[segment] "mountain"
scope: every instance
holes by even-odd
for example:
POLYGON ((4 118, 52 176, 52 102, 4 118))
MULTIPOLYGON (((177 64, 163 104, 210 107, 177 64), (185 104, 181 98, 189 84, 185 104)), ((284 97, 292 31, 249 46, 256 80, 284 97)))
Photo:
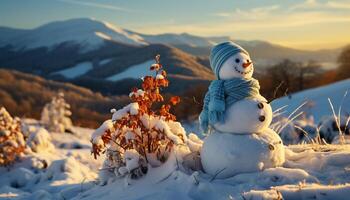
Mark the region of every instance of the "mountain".
POLYGON ((24 30, 6 29, 0 30, 0 37, 4 34, 5 42, 2 38, 0 45, 10 45, 17 49, 33 49, 41 47, 47 47, 49 48, 57 46, 63 43, 71 42, 71 43, 80 45, 84 52, 93 50, 103 45, 104 41, 108 41, 119 42, 125 44, 140 46, 141 45, 148 45, 145 41, 136 34, 132 34, 107 22, 102 22, 91 19, 81 18, 83 19, 75 19, 64 21, 59 21, 50 23, 31 30, 24 30), (15 31, 15 35, 11 33, 15 31))
POLYGON ((160 53, 162 64, 166 67, 169 74, 170 80, 179 80, 182 84, 172 85, 169 89, 172 91, 182 91, 189 84, 199 84, 205 82, 213 78, 212 72, 207 67, 200 63, 197 57, 182 51, 170 45, 158 43, 152 44, 140 35, 127 30, 116 27, 106 22, 102 22, 90 19, 72 19, 72 20, 53 22, 31 30, 20 30, 8 28, 0 28, 0 66, 4 68, 8 68, 39 75, 43 77, 66 82, 67 81, 107 94, 125 94, 129 92, 131 86, 137 84, 139 78, 145 75, 153 61, 154 56, 160 53), (126 74, 128 69, 134 69, 134 66, 142 66, 145 73, 135 77, 135 74, 126 74), (124 73, 123 79, 110 79, 120 73, 124 73), (144 63, 148 65, 141 65, 144 63))
POLYGON ((350 79, 346 79, 335 83, 320 87, 309 89, 277 99, 272 102, 272 106, 274 110, 275 110, 284 106, 288 106, 283 110, 287 116, 294 111, 294 110, 305 102, 307 103, 298 111, 304 111, 313 116, 316 123, 320 122, 321 118, 325 116, 333 116, 332 109, 329 103, 328 98, 330 98, 335 110, 335 111, 338 116, 338 110, 341 106, 341 114, 348 115, 350 112, 350 97, 347 92, 350 91, 350 79))
MULTIPOLYGON (((29 30, 24 30, 4 27, 0 27, 0 67, 13 69, 42 76, 46 78, 77 84, 107 94, 124 94, 129 90, 128 86, 135 84, 137 77, 147 74, 149 65, 156 54, 160 54, 162 63, 167 69, 172 80, 177 80, 182 83, 171 87, 170 91, 182 91, 188 85, 206 83, 214 77, 209 67, 208 55, 211 47, 215 44, 222 41, 231 40, 231 37, 201 37, 185 33, 181 34, 164 34, 154 35, 142 34, 115 26, 107 22, 84 18, 53 22, 29 30)), ((323 63, 331 63, 332 67, 340 50, 307 51, 288 48, 263 41, 254 41, 234 40, 248 50, 254 59, 256 68, 261 69, 287 58, 300 61, 314 60, 323 63)))

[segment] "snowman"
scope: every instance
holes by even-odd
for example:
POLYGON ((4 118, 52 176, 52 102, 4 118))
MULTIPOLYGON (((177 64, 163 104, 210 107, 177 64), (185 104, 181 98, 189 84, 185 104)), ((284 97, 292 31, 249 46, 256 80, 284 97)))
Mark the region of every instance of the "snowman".
POLYGON ((284 161, 284 149, 282 141, 278 134, 269 128, 272 118, 272 109, 265 98, 261 96, 259 91, 260 87, 258 81, 252 77, 254 70, 253 63, 247 51, 238 45, 232 42, 225 42, 212 47, 210 58, 210 64, 217 80, 213 80, 210 85, 204 100, 204 106, 199 118, 200 124, 204 132, 209 134, 204 140, 203 146, 201 152, 201 157, 203 168, 205 172, 219 178, 226 178, 240 173, 257 171, 272 167, 281 166, 284 161))

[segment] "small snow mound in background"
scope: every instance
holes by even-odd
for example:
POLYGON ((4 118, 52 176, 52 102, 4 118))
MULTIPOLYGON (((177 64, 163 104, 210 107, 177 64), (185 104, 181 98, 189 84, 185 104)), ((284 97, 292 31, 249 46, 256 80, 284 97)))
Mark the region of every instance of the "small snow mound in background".
POLYGON ((29 135, 26 142, 27 144, 32 150, 33 151, 37 153, 46 151, 50 151, 54 149, 54 147, 52 143, 51 142, 51 137, 47 130, 45 128, 39 127, 41 128, 36 128, 32 127, 29 135))

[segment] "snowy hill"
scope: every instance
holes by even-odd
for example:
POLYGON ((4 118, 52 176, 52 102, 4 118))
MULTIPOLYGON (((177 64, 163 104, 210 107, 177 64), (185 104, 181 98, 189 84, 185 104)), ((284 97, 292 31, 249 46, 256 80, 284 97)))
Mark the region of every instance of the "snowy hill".
POLYGON ((305 102, 308 102, 299 110, 305 112, 314 116, 315 123, 318 123, 324 116, 328 116, 333 115, 331 107, 329 103, 328 98, 330 99, 334 107, 335 111, 337 115, 341 105, 341 114, 345 115, 349 115, 350 111, 350 79, 346 79, 332 84, 321 87, 306 90, 277 99, 272 102, 272 106, 274 110, 275 110, 286 105, 289 106, 284 109, 287 116, 291 113, 299 106, 305 102))

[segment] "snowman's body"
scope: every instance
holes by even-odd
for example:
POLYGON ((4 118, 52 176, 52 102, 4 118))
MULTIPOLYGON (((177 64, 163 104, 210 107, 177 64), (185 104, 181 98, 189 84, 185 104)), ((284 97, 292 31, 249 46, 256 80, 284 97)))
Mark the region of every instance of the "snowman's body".
POLYGON ((246 99, 239 101, 225 109, 225 121, 217 123, 213 125, 214 129, 221 132, 228 132, 240 134, 248 134, 255 133, 261 130, 266 128, 270 125, 272 118, 272 109, 270 105, 265 102, 267 102, 264 97, 260 96, 260 97, 252 99, 246 99))
MULTIPOLYGON (((214 124, 209 124, 212 129, 212 133, 205 138, 201 152, 202 165, 206 173, 222 178, 229 177, 239 173, 259 171, 265 168, 280 166, 284 163, 284 147, 279 135, 272 130, 268 128, 272 120, 272 109, 265 98, 259 94, 252 97, 242 99, 230 105, 225 105, 224 119, 214 124)), ((254 67, 248 54, 245 50, 241 49, 242 51, 229 56, 224 56, 224 62, 220 63, 220 70, 213 69, 219 80, 228 80, 236 78, 241 78, 248 79, 252 78, 254 67)), ((235 48, 235 44, 231 43, 235 48)), ((235 91, 229 91, 234 93, 235 91)))
POLYGON ((284 161, 284 147, 279 135, 272 130, 268 128, 261 132, 254 134, 241 134, 243 135, 228 133, 224 133, 215 131, 205 138, 201 153, 202 165, 206 173, 210 174, 219 178, 226 178, 241 173, 253 172, 282 165, 284 161))

